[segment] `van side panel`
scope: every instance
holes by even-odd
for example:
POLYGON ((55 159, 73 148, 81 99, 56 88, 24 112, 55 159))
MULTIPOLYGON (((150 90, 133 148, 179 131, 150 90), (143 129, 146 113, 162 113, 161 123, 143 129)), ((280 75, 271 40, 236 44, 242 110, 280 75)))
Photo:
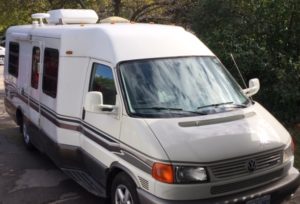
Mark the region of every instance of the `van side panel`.
POLYGON ((84 90, 84 86, 89 62, 89 58, 85 57, 73 57, 60 57, 60 65, 58 81, 57 96, 57 105, 56 103, 57 110, 56 110, 58 114, 79 118, 81 118, 82 114, 82 103, 84 90))
POLYGON ((58 127, 62 127, 57 129, 57 142, 61 144, 80 146, 79 138, 80 136, 79 128, 82 115, 82 108, 83 92, 89 59, 81 57, 60 57, 60 66, 58 80, 57 96, 56 107, 56 119, 59 123, 58 127))
MULTIPOLYGON (((104 165, 99 161, 98 161, 78 146, 68 145, 63 144, 54 141, 50 139, 49 134, 43 131, 38 129, 34 124, 28 121, 29 134, 34 138, 39 138, 39 142, 42 142, 42 145, 43 152, 45 152, 57 166, 63 170, 66 174, 88 190, 92 193, 99 196, 105 197, 106 193, 105 189, 107 177, 108 167, 104 165)), ((39 148, 42 146, 37 146, 39 148)))
POLYGON ((19 66, 19 73, 17 83, 17 87, 23 92, 27 94, 29 93, 30 84, 31 68, 31 43, 28 41, 21 41, 20 44, 19 66))

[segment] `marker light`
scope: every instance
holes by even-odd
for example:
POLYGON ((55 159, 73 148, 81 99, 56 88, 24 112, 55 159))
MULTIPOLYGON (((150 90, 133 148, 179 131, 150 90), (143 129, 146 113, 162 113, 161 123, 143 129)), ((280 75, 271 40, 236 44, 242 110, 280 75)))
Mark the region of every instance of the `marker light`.
POLYGON ((284 149, 283 154, 283 163, 284 163, 292 159, 294 155, 294 144, 292 140, 291 143, 284 149))

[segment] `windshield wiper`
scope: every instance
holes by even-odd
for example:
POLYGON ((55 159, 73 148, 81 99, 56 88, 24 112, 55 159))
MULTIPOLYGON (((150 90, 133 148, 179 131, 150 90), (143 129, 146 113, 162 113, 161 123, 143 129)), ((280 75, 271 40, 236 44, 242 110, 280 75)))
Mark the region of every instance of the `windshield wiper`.
POLYGON ((154 106, 156 107, 145 107, 133 108, 136 109, 151 110, 159 110, 157 111, 163 110, 176 111, 180 112, 191 113, 199 115, 206 115, 208 114, 196 111, 192 111, 184 110, 181 108, 166 107, 162 107, 156 106, 158 107, 154 106))
POLYGON ((143 107, 133 108, 136 109, 143 109, 148 110, 146 109, 161 110, 171 110, 180 111, 184 110, 180 108, 166 107, 162 107, 157 106, 153 107, 143 107))
POLYGON ((216 108, 220 106, 227 105, 231 105, 230 107, 240 108, 244 108, 248 106, 247 105, 241 104, 234 104, 234 102, 223 102, 225 103, 212 104, 198 107, 197 109, 200 109, 210 107, 214 107, 216 108))

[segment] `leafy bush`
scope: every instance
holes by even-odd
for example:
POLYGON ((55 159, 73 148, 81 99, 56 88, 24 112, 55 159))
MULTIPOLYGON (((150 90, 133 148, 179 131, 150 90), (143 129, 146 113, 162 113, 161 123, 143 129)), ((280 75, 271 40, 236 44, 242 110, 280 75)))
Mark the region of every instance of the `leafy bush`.
POLYGON ((230 57, 230 53, 233 53, 238 64, 246 80, 257 77, 261 80, 261 90, 254 98, 261 103, 283 122, 287 123, 300 122, 300 15, 299 0, 293 0, 288 1, 284 0, 213 0, 203 0, 198 2, 190 16, 191 22, 191 27, 196 33, 212 50, 216 54, 239 82, 239 77, 230 57))

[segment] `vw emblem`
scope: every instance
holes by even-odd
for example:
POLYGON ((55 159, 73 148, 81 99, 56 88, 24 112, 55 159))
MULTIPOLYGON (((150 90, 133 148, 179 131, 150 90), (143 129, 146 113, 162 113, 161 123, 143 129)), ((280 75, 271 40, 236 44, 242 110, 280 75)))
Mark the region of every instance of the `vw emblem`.
POLYGON ((256 161, 252 159, 253 160, 248 161, 247 166, 248 171, 251 172, 255 171, 256 169, 256 161))

